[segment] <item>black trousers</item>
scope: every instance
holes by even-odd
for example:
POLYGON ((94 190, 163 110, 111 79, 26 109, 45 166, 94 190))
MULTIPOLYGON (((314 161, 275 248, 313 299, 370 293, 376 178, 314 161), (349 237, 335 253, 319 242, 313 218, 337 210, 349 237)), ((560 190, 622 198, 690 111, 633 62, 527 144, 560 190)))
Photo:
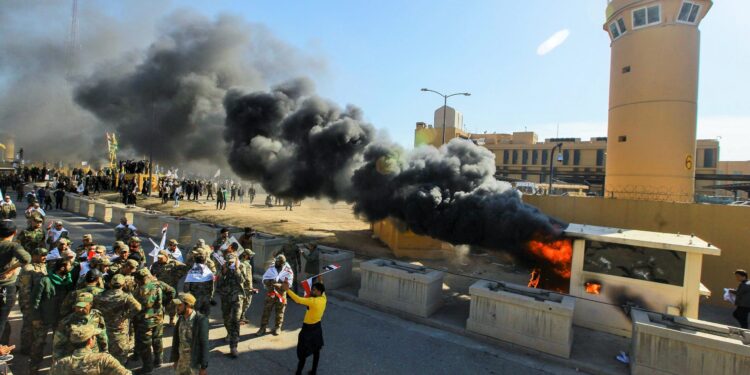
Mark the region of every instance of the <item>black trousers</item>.
POLYGON ((15 304, 17 295, 16 290, 16 284, 0 287, 0 344, 8 345, 7 339, 10 335, 10 327, 8 323, 8 318, 11 311, 15 304))
POLYGON ((739 305, 733 313, 734 318, 739 322, 741 328, 748 329, 748 316, 750 313, 750 308, 748 307, 741 307, 739 305))

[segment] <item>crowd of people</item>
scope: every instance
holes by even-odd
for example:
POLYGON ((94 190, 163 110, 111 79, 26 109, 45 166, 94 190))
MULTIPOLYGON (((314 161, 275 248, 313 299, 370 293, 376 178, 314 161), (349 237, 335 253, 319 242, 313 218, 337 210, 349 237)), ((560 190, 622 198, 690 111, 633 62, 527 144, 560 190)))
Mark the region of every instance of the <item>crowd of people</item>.
MULTIPOLYGON (((225 227, 210 246, 201 239, 188 250, 181 249, 177 240, 171 238, 163 249, 157 249, 147 254, 143 249, 137 228, 123 218, 114 230, 115 241, 109 248, 95 242, 92 235, 84 233, 78 246, 74 245, 62 221, 56 221, 45 227, 46 214, 40 206, 24 212, 27 220, 27 229, 18 230, 12 219, 16 212, 0 221, 0 292, 5 296, 0 301, 0 352, 10 351, 8 315, 17 298, 23 317, 19 350, 29 358, 29 374, 37 374, 45 356, 45 348, 52 331, 52 375, 73 373, 73 369, 87 369, 87 374, 129 374, 128 363, 141 363, 136 374, 149 374, 164 361, 162 339, 165 325, 174 327, 170 359, 177 374, 205 374, 208 366, 208 318, 218 296, 231 359, 237 358, 240 326, 249 323, 245 317, 253 295, 259 292, 254 288, 252 274, 254 259, 251 243, 255 233, 250 227, 236 240, 225 227)), ((299 360, 297 373, 301 373, 307 356, 313 356, 313 374, 317 368, 323 341, 320 323, 326 303, 323 284, 315 283, 309 297, 298 297, 294 277, 301 275, 301 258, 306 258, 305 272, 309 277, 318 274, 320 253, 315 243, 285 245, 274 256, 274 263, 264 271, 262 278, 265 290, 264 306, 257 336, 265 335, 273 314, 275 319, 271 334, 278 335, 283 322, 288 297, 308 308, 300 334, 297 352, 299 360)))

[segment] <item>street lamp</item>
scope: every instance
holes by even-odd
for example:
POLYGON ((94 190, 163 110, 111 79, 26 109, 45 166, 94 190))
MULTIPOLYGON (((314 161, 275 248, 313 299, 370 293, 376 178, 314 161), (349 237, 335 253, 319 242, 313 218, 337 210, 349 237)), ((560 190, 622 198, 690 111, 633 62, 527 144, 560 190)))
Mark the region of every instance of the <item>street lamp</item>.
POLYGON ((555 150, 557 149, 562 150, 563 143, 558 143, 552 148, 550 156, 550 177, 549 184, 548 195, 551 195, 552 191, 553 178, 554 174, 553 170, 554 164, 553 164, 555 157, 554 159, 555 150))
POLYGON ((454 93, 449 95, 443 94, 437 91, 426 88, 422 88, 421 91, 426 92, 432 92, 441 96, 444 98, 444 104, 443 123, 442 140, 442 144, 446 144, 446 124, 447 102, 447 98, 458 95, 470 96, 471 94, 467 92, 454 93))

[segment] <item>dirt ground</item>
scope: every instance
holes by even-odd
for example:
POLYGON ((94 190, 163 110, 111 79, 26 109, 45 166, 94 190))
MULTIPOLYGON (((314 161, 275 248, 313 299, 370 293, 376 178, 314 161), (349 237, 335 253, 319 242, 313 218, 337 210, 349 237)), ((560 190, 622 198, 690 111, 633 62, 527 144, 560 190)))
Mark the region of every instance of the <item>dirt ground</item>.
MULTIPOLYGON (((353 251, 360 257, 373 258, 395 258, 394 252, 373 236, 369 223, 357 217, 354 213, 351 205, 344 203, 332 203, 324 200, 306 199, 289 211, 282 206, 267 207, 263 204, 266 198, 266 194, 258 194, 251 205, 247 200, 242 204, 237 201, 227 203, 227 210, 216 210, 216 202, 203 199, 196 201, 181 201, 179 207, 175 207, 172 200, 163 205, 160 199, 139 197, 138 206, 167 213, 171 215, 186 216, 205 222, 242 227, 250 226, 259 231, 279 235, 316 239, 322 244, 353 251)), ((529 273, 528 268, 515 262, 513 258, 501 252, 493 251, 470 251, 465 246, 457 249, 454 257, 443 260, 433 260, 411 259, 420 262, 426 266, 474 278, 484 278, 524 284, 528 281, 529 273)), ((116 201, 119 197, 116 193, 102 194, 99 198, 116 201)))

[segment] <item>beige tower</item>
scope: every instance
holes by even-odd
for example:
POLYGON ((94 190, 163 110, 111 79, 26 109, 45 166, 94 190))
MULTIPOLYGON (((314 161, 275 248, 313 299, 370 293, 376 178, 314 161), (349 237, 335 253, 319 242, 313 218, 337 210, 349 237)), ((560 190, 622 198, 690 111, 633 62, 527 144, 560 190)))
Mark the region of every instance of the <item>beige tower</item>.
POLYGON ((611 62, 605 192, 606 197, 619 198, 692 202, 694 189, 699 45, 698 25, 712 5, 712 0, 610 0, 607 9, 605 28, 611 39, 611 62))

